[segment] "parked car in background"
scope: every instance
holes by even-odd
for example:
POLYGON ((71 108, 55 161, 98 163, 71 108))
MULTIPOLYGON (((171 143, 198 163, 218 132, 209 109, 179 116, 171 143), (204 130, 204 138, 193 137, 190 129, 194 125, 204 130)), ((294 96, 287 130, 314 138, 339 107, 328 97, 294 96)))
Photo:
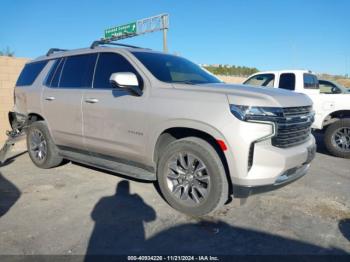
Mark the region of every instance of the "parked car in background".
POLYGON ((319 79, 319 81, 320 93, 329 94, 350 94, 350 89, 343 86, 334 81, 328 80, 319 79))
POLYGON ((302 70, 285 70, 283 71, 273 71, 261 72, 254 74, 247 79, 243 84, 247 85, 268 87, 288 90, 306 94, 312 99, 314 105, 315 115, 315 121, 313 125, 314 129, 324 132, 324 143, 329 152, 338 157, 350 158, 350 97, 346 91, 337 84, 327 89, 333 93, 321 93, 319 83, 317 76, 310 71, 302 70))

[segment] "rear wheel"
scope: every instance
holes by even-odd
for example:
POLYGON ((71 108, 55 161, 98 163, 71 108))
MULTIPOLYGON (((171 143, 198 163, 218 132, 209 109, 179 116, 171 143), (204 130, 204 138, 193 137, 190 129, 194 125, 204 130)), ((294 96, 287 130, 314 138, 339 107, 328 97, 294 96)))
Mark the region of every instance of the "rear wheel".
POLYGON ((164 197, 171 206, 181 212, 195 216, 201 216, 210 213, 224 205, 228 197, 228 184, 225 170, 219 156, 211 145, 204 140, 194 137, 190 137, 177 140, 169 144, 162 154, 159 161, 157 174, 159 187, 164 197))
POLYGON ((33 163, 37 166, 41 168, 45 168, 45 169, 54 167, 59 165, 63 160, 63 158, 59 156, 57 148, 52 139, 49 132, 47 127, 44 121, 38 121, 31 124, 27 132, 27 147, 29 155, 33 163))
POLYGON ((350 119, 341 119, 328 127, 325 133, 324 141, 327 149, 330 153, 338 157, 349 158, 350 158, 350 119))

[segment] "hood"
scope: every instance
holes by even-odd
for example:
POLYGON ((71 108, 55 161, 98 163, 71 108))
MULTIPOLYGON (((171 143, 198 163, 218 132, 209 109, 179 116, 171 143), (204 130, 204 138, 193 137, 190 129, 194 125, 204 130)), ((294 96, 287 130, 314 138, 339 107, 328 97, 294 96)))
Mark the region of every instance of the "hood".
POLYGON ((288 107, 307 106, 312 105, 312 100, 306 95, 287 90, 271 88, 261 87, 257 87, 246 85, 241 85, 220 83, 214 84, 184 85, 174 84, 174 88, 179 88, 184 90, 188 90, 200 92, 219 93, 226 94, 229 102, 231 104, 254 106, 279 107, 288 107))

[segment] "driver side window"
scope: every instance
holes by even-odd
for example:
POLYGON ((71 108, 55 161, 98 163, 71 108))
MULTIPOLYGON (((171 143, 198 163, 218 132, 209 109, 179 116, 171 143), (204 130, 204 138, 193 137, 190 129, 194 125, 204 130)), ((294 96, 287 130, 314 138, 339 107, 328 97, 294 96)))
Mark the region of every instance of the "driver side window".
POLYGON ((109 53, 100 53, 97 62, 94 78, 93 88, 106 89, 112 88, 109 80, 112 73, 126 72, 130 72, 135 73, 137 77, 139 75, 135 68, 121 55, 114 53, 109 53))
POLYGON ((331 94, 333 93, 333 90, 331 89, 336 88, 334 87, 336 86, 331 83, 327 81, 325 81, 319 80, 320 93, 331 94))

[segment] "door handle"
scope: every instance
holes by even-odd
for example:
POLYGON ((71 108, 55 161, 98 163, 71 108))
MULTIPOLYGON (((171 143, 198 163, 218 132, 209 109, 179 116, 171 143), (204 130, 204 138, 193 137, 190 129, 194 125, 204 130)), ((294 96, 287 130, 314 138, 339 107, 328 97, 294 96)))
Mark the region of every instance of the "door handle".
POLYGON ((94 98, 89 98, 85 99, 85 102, 88 103, 95 104, 93 103, 97 103, 100 101, 98 99, 94 98))
POLYGON ((56 100, 55 99, 55 97, 49 96, 51 97, 46 97, 45 100, 50 101, 56 100))

